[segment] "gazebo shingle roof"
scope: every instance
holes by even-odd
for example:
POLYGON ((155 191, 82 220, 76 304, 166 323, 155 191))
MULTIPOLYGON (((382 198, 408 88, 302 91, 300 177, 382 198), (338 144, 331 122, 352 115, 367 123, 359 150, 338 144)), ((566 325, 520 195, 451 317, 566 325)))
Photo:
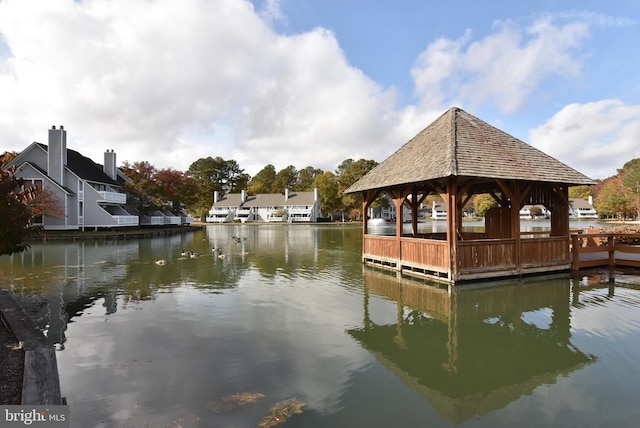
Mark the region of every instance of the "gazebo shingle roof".
POLYGON ((352 193, 441 179, 452 176, 547 182, 574 185, 591 185, 593 181, 581 173, 524 142, 492 126, 459 108, 452 107, 431 124, 367 174, 347 189, 345 193, 352 193))

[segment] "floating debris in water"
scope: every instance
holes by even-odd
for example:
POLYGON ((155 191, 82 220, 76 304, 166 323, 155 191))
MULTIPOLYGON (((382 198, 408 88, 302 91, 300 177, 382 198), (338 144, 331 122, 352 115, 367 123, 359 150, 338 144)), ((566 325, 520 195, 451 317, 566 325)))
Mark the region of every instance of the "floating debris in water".
POLYGON ((302 413, 302 409, 306 404, 294 398, 278 403, 270 409, 270 413, 261 420, 257 427, 258 428, 270 428, 284 423, 295 414, 302 413))
POLYGON ((265 395, 260 393, 250 392, 246 392, 242 393, 239 393, 228 395, 212 403, 211 404, 211 409, 217 413, 229 411, 234 409, 238 407, 253 403, 258 400, 265 397, 265 395))

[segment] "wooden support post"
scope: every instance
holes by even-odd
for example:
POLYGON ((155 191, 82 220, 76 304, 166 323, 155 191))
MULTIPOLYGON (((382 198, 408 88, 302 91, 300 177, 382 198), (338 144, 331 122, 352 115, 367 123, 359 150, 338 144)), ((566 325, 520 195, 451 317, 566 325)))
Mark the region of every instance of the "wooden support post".
POLYGON ((402 271, 402 252, 401 241, 403 225, 403 214, 404 196, 402 197, 392 199, 394 203, 396 210, 396 238, 397 252, 398 256, 396 268, 398 271, 402 271))
POLYGON ((581 243, 582 241, 577 234, 573 234, 571 237, 571 249, 572 255, 571 270, 576 271, 580 270, 579 269, 579 242, 581 243))
POLYGON ((420 204, 418 200, 418 192, 414 187, 411 194, 411 201, 410 205, 412 217, 412 234, 414 237, 418 235, 418 208, 420 204))
POLYGON ((608 248, 609 258, 608 264, 611 269, 615 268, 615 239, 613 235, 609 235, 607 239, 607 244, 608 248))
POLYGON ((459 217, 458 206, 457 187, 454 177, 448 181, 445 201, 447 208, 447 240, 449 252, 449 279, 452 281, 458 281, 458 265, 457 254, 458 234, 460 229, 459 222, 460 224, 459 217))

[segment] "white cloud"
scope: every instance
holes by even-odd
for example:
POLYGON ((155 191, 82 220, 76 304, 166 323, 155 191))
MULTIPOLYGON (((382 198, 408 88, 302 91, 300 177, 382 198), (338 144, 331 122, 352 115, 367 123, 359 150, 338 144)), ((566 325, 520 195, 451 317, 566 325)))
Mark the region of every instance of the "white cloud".
POLYGON ((605 178, 616 174, 616 169, 621 167, 629 160, 640 157, 640 105, 627 105, 619 100, 602 100, 584 104, 571 104, 562 109, 542 125, 530 131, 530 142, 534 146, 593 178, 605 178))
POLYGON ((280 0, 265 0, 263 8, 260 12, 260 16, 266 21, 270 23, 279 22, 287 22, 286 18, 281 9, 280 3, 281 4, 280 0))
POLYGON ((274 48, 273 55, 262 65, 266 78, 261 80, 254 89, 252 99, 245 108, 241 119, 239 141, 235 155, 244 162, 264 166, 266 162, 284 166, 291 164, 300 168, 323 161, 327 169, 333 169, 343 160, 348 157, 380 158, 380 153, 389 154, 389 146, 394 140, 399 114, 394 111, 395 94, 391 91, 385 91, 358 70, 349 66, 333 34, 323 29, 316 29, 312 32, 289 38, 280 38, 274 48), (302 158, 308 163, 299 164, 302 158))
POLYGON ((553 77, 576 78, 581 76, 581 62, 572 54, 589 36, 589 25, 582 20, 559 25, 550 16, 537 20, 525 31, 511 21, 495 21, 494 32, 483 39, 474 42, 470 29, 456 41, 442 38, 431 44, 418 58, 411 72, 416 84, 416 91, 422 106, 431 108, 443 105, 468 105, 473 108, 485 103, 493 104, 505 113, 511 113, 519 109, 539 87, 542 81, 553 77))
MULTIPOLYGON (((456 40, 441 38, 430 44, 417 60, 412 72, 420 103, 397 107, 396 90, 382 87, 350 64, 333 32, 320 28, 292 36, 277 34, 269 24, 287 19, 282 13, 279 0, 265 0, 258 11, 248 0, 56 0, 0 0, 0 63, 0 139, 3 150, 22 150, 33 141, 46 142, 47 128, 63 124, 69 133, 68 146, 101 163, 105 149, 115 149, 119 162, 146 160, 158 167, 173 167, 184 171, 196 159, 212 155, 235 160, 251 175, 271 162, 278 170, 292 164, 299 169, 309 165, 331 171, 346 157, 382 160, 453 104, 477 114, 478 106, 495 105, 504 113, 514 112, 540 94, 543 81, 581 77, 582 65, 578 55, 593 25, 629 25, 597 16, 543 17, 524 30, 511 21, 497 21, 492 34, 475 41, 470 30, 456 40)), ((609 134, 621 138, 635 132, 632 123, 623 122, 624 128, 609 127, 609 134)), ((542 130, 534 133, 540 142, 542 130)), ((497 123, 503 118, 487 119, 497 123)))
MULTIPOLYGON (((52 125, 64 125, 69 133, 68 146, 101 163, 104 149, 115 149, 119 161, 147 160, 157 166, 184 170, 199 157, 216 156, 235 160, 252 174, 270 162, 280 169, 292 164, 300 169, 308 165, 331 170, 348 157, 380 158, 380 151, 397 144, 396 125, 400 114, 394 111, 395 96, 349 65, 333 34, 321 29, 290 37, 275 34, 247 0, 188 0, 177 2, 167 0, 18 1, 0 2, 0 31, 11 53, 0 61, 0 137, 6 150, 21 150, 34 140, 46 143, 46 130, 52 125)), ((268 1, 263 12, 279 19, 279 1, 268 1)))

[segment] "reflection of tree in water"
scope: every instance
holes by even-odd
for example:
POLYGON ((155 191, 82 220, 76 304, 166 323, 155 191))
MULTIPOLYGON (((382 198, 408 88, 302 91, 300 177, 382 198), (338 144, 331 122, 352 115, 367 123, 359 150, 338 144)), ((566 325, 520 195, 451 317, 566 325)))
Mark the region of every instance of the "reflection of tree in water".
POLYGON ((279 275, 294 279, 302 277, 316 278, 319 274, 330 271, 333 276, 337 273, 347 278, 354 274, 359 275, 359 269, 351 269, 354 264, 361 265, 361 248, 362 242, 361 229, 357 227, 346 227, 338 225, 321 226, 313 225, 287 225, 259 226, 255 225, 246 229, 253 229, 254 233, 247 235, 247 246, 251 248, 249 254, 250 266, 259 271, 262 277, 272 279, 279 275))
POLYGON ((570 342, 570 284, 568 280, 548 280, 530 284, 520 283, 510 286, 466 290, 462 287, 450 291, 408 280, 401 280, 371 269, 365 269, 365 291, 363 328, 350 330, 351 335, 408 385, 427 397, 438 412, 451 421, 459 423, 475 415, 481 415, 503 407, 541 385, 555 383, 556 377, 567 375, 595 361, 595 357, 581 352, 570 342), (376 325, 367 307, 371 294, 395 301, 398 306, 398 318, 396 324, 376 325), (545 318, 546 325, 540 325, 534 320, 545 318))

